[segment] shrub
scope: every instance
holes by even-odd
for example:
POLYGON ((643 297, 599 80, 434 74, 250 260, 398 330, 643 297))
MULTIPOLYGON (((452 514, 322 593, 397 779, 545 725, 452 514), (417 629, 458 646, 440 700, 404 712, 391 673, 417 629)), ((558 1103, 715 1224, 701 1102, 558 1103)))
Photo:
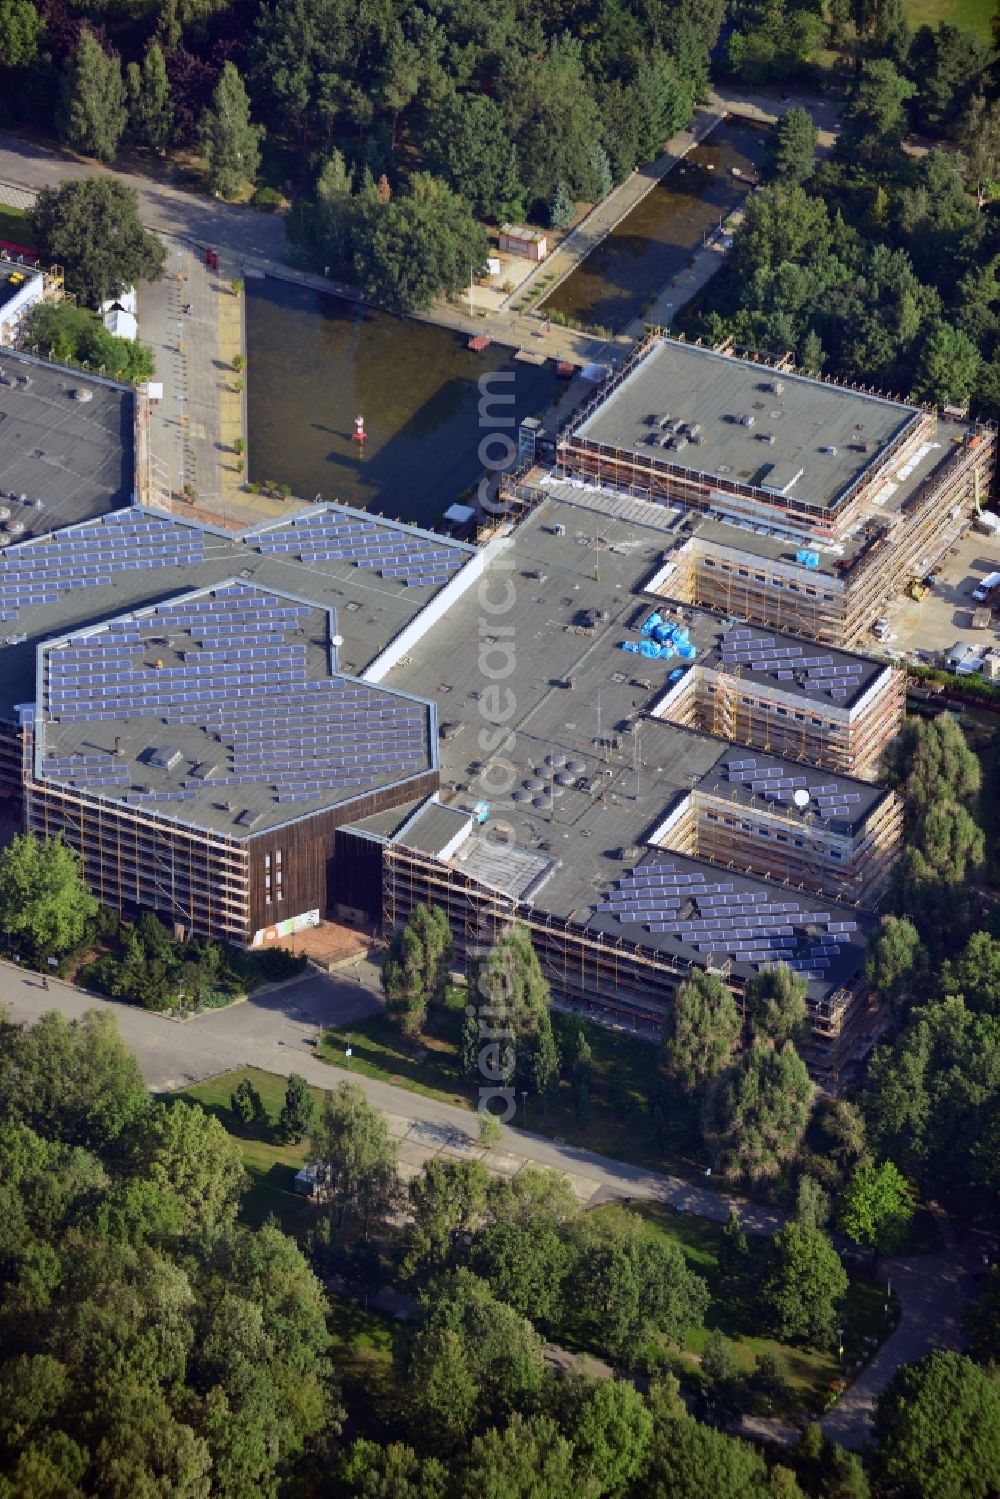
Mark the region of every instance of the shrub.
POLYGON ((250 199, 251 206, 269 212, 275 212, 279 210, 283 203, 282 195, 271 186, 261 185, 255 189, 250 199))

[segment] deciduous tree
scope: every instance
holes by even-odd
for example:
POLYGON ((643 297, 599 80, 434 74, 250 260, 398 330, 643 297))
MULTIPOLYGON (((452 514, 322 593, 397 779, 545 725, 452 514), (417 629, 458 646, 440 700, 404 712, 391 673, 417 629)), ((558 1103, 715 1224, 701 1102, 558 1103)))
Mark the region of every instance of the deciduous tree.
POLYGON ((158 238, 141 227, 136 191, 110 175, 66 182, 55 188, 41 190, 29 218, 35 239, 46 260, 63 265, 67 289, 92 308, 132 283, 157 280, 163 273, 167 253, 158 238))
POLYGON ((777 1049, 771 1041, 757 1038, 732 1072, 720 1079, 705 1102, 705 1141, 714 1149, 720 1170, 727 1176, 760 1179, 776 1174, 783 1163, 793 1157, 804 1135, 812 1105, 813 1087, 803 1062, 790 1041, 777 1049))
POLYGON ((762 1300, 767 1309, 774 1334, 782 1339, 802 1339, 820 1346, 828 1346, 836 1328, 837 1309, 848 1289, 848 1279, 837 1253, 826 1236, 817 1230, 792 1222, 777 1232, 773 1241, 771 1268, 762 1290, 762 1300))
POLYGON ((872 1247, 874 1255, 898 1253, 905 1242, 914 1213, 913 1192, 892 1161, 886 1161, 879 1165, 869 1161, 860 1165, 845 1188, 840 1204, 839 1221, 841 1229, 856 1243, 872 1247))
POLYGON ((805 109, 794 107, 784 113, 771 128, 767 144, 766 171, 778 182, 796 184, 804 182, 814 172, 817 134, 813 118, 805 109))
POLYGON ((396 1145, 390 1136, 383 1115, 370 1104, 362 1090, 355 1084, 343 1082, 325 1096, 319 1120, 310 1142, 309 1159, 319 1167, 324 1194, 332 1217, 338 1226, 348 1220, 356 1220, 366 1238, 372 1222, 381 1218, 396 1205, 400 1195, 396 1145))
POLYGON ((60 955, 77 945, 83 938, 88 923, 96 914, 99 905, 84 884, 80 857, 60 839, 40 839, 29 833, 15 836, 0 854, 0 928, 9 935, 20 939, 30 954, 37 959, 60 955))
POLYGON ((686 1093, 693 1093, 714 1081, 730 1065, 740 1038, 741 1024, 732 991, 715 975, 695 968, 678 988, 664 1022, 661 1058, 666 1075, 686 1093))
POLYGON ((708 1292, 702 1279, 687 1269, 683 1256, 673 1243, 650 1240, 641 1222, 623 1211, 610 1209, 578 1221, 574 1235, 578 1259, 569 1281, 569 1292, 581 1314, 589 1320, 593 1334, 612 1358, 620 1361, 634 1356, 646 1338, 657 1332, 679 1341, 689 1329, 700 1326, 708 1303, 708 1292))
POLYGON ((746 989, 746 1001, 752 1032, 756 1035, 768 1037, 778 1045, 788 1040, 797 1044, 802 1040, 807 1024, 806 992, 808 982, 782 962, 773 968, 763 970, 751 976, 746 989))
POLYGON ((153 1115, 141 1146, 142 1170, 164 1195, 172 1197, 180 1207, 182 1231, 192 1234, 219 1226, 234 1218, 247 1181, 238 1146, 217 1118, 208 1114, 199 1106, 178 1101, 153 1115))
POLYGON ((968 1358, 952 1352, 934 1351, 915 1363, 902 1366, 878 1398, 874 1418, 878 1475, 891 1491, 915 1499, 949 1499, 958 1494, 965 1499, 986 1499, 1000 1487, 1000 1386, 968 1358))
POLYGON ((0 0, 0 63, 9 68, 27 68, 37 57, 45 36, 45 23, 31 0, 0 0))
POLYGON ((881 1003, 889 1005, 894 1011, 914 992, 916 986, 926 975, 927 955, 915 926, 908 918, 885 915, 870 937, 865 962, 865 977, 881 1003))
POLYGON ((357 279, 369 295, 403 311, 424 310, 438 296, 452 293, 467 285, 471 276, 485 269, 488 247, 484 230, 475 221, 467 205, 442 182, 427 173, 414 173, 409 180, 406 193, 394 196, 389 203, 371 203, 364 212, 354 239, 354 268, 357 279))
POLYGON ((452 944, 451 930, 445 913, 439 908, 418 904, 413 910, 406 924, 394 933, 382 972, 382 986, 390 1012, 397 1016, 406 1034, 418 1034, 425 1024, 429 1005, 443 1002, 446 992, 452 944))
POLYGON ((436 112, 426 144, 428 168, 465 199, 477 217, 497 221, 520 220, 524 213, 524 189, 520 179, 516 148, 508 135, 502 112, 492 98, 485 95, 455 94, 436 112))

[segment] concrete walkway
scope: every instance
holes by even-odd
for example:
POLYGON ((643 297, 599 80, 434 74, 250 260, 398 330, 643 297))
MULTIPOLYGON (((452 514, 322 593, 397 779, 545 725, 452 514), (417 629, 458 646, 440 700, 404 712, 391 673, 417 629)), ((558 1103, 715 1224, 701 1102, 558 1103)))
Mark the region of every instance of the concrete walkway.
POLYGON ((871 1435, 871 1420, 876 1400, 899 1368, 935 1349, 961 1350, 965 1345, 961 1324, 964 1310, 977 1297, 973 1268, 979 1257, 975 1240, 963 1248, 954 1248, 942 1253, 881 1261, 878 1274, 885 1276, 900 1301, 901 1317, 896 1328, 831 1411, 820 1423, 828 1438, 852 1449, 860 1449, 871 1435))

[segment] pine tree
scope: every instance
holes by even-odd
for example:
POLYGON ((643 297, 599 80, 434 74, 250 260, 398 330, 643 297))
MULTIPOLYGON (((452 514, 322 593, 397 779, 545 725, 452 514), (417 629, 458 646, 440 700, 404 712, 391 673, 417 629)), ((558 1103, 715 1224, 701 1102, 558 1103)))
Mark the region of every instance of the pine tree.
POLYGON ((530 1060, 530 1079, 535 1095, 544 1100, 559 1090, 560 1054, 554 1035, 550 1016, 546 1014, 542 1018, 532 1045, 530 1060))
POLYGON ((312 1132, 316 1121, 316 1104, 313 1094, 304 1078, 292 1072, 288 1078, 284 1103, 279 1116, 278 1126, 281 1137, 290 1143, 298 1143, 312 1132))
POLYGON ((589 1119, 593 1073, 592 1050, 582 1026, 576 1030, 570 1054, 570 1071, 575 1111, 578 1122, 584 1123, 589 1119))
POLYGON ((613 177, 608 153, 601 144, 597 143, 593 147, 590 157, 590 166, 592 170, 594 179, 593 186, 595 201, 600 202, 611 192, 613 184, 613 177))
POLYGON ((335 267, 347 269, 351 262, 353 229, 357 214, 357 203, 353 196, 353 174, 346 166, 343 155, 334 149, 316 180, 315 197, 316 237, 323 255, 328 257, 335 267))
POLYGON ((136 140, 158 152, 164 151, 170 140, 173 127, 173 107, 170 94, 170 87, 163 54, 159 46, 154 41, 149 47, 142 65, 130 63, 127 69, 127 86, 130 129, 136 140))
POLYGON ((254 181, 260 164, 260 143, 264 131, 250 121, 249 102, 243 82, 232 62, 225 62, 210 105, 203 113, 200 126, 201 146, 207 161, 209 186, 222 197, 232 197, 239 193, 246 183, 254 181))
POLYGON ((565 182, 559 181, 556 185, 549 207, 549 217, 551 226, 556 229, 563 230, 568 229, 572 223, 575 215, 575 203, 565 182))
POLYGON ((474 1010, 470 1008, 466 1013, 463 1019, 459 1047, 459 1065, 462 1078, 469 1083, 475 1083, 480 1077, 480 1053, 483 1043, 480 1036, 479 1023, 474 1010))
POLYGON ((729 1217, 721 1232, 717 1255, 718 1264, 720 1273, 725 1276, 735 1276, 741 1274, 747 1265, 750 1253, 748 1239, 737 1211, 731 1207, 729 1217))
POLYGON ((452 945, 451 931, 446 916, 439 908, 416 905, 405 926, 394 933, 382 974, 382 985, 388 1007, 408 1034, 418 1034, 425 1023, 429 1004, 444 1002, 452 945))
POLYGON ((243 1078, 231 1095, 231 1109, 246 1127, 258 1126, 267 1122, 267 1115, 260 1095, 248 1078, 243 1078))
POLYGON ((66 64, 62 80, 59 113, 59 132, 63 141, 72 148, 106 162, 113 161, 126 125, 125 90, 119 59, 107 54, 90 31, 82 30, 74 57, 66 64))
POLYGON ((487 951, 472 954, 468 964, 469 999, 497 1029, 505 1021, 516 1041, 536 1036, 549 1010, 550 992, 526 927, 518 923, 487 951))

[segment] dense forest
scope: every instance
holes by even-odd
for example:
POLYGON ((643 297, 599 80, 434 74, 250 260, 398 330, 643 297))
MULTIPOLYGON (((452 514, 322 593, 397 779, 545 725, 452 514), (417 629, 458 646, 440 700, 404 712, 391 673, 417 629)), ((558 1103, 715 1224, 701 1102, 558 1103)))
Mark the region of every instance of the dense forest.
MULTIPOLYGON (((246 1183, 237 1137, 217 1116, 183 1100, 152 1100, 109 1015, 92 1012, 73 1023, 51 1012, 28 1030, 0 1020, 0 1494, 5 1499, 253 1499, 310 1494, 378 1499, 444 1499, 448 1495, 520 1499, 662 1495, 666 1499, 703 1499, 707 1485, 722 1499, 865 1499, 868 1494, 986 1499, 1000 1481, 1000 1391, 987 1366, 996 1358, 996 1273, 971 1328, 974 1358, 936 1353, 900 1370, 877 1402, 876 1446, 863 1465, 807 1424, 796 1446, 770 1458, 724 1429, 744 1410, 767 1412, 789 1394, 773 1355, 763 1353, 743 1372, 718 1328, 707 1335, 697 1387, 681 1391, 668 1351, 705 1317, 710 1295, 675 1246, 651 1241, 638 1218, 618 1206, 585 1213, 560 1175, 528 1169, 512 1181, 490 1174, 479 1160, 435 1159, 404 1188, 385 1121, 351 1082, 326 1095, 319 1115, 300 1078, 290 1077, 278 1128, 292 1139, 309 1130, 328 1193, 301 1248, 272 1221, 250 1228, 239 1220, 246 1183), (375 1388, 337 1367, 329 1321, 342 1316, 344 1278, 364 1302, 390 1277, 405 1314, 375 1388), (647 1363, 649 1386, 553 1369, 542 1338, 555 1335, 604 1352, 624 1371, 647 1363)), ((775 1239, 752 1248, 734 1215, 719 1239, 717 1275, 726 1295, 755 1301, 781 1337, 804 1348, 830 1339, 847 1279, 825 1234, 824 1195, 813 1186, 775 1239)), ((247 1081, 233 1092, 232 1111, 251 1127, 264 1111, 247 1081)))
POLYGON ((247 90, 255 122, 287 147, 293 169, 322 167, 333 148, 341 148, 353 173, 397 182, 414 155, 485 209, 546 203, 560 179, 579 197, 595 196, 608 168, 619 176, 654 149, 707 86, 709 54, 724 18, 721 0, 697 6, 678 0, 630 5, 522 4, 506 0, 485 9, 459 0, 361 6, 337 0, 167 2, 136 8, 49 0, 5 0, 0 12, 0 60, 4 65, 3 107, 9 120, 34 123, 108 159, 125 140, 157 150, 198 145, 203 117, 229 65, 247 90), (479 183, 480 165, 488 167, 489 184, 479 183))

